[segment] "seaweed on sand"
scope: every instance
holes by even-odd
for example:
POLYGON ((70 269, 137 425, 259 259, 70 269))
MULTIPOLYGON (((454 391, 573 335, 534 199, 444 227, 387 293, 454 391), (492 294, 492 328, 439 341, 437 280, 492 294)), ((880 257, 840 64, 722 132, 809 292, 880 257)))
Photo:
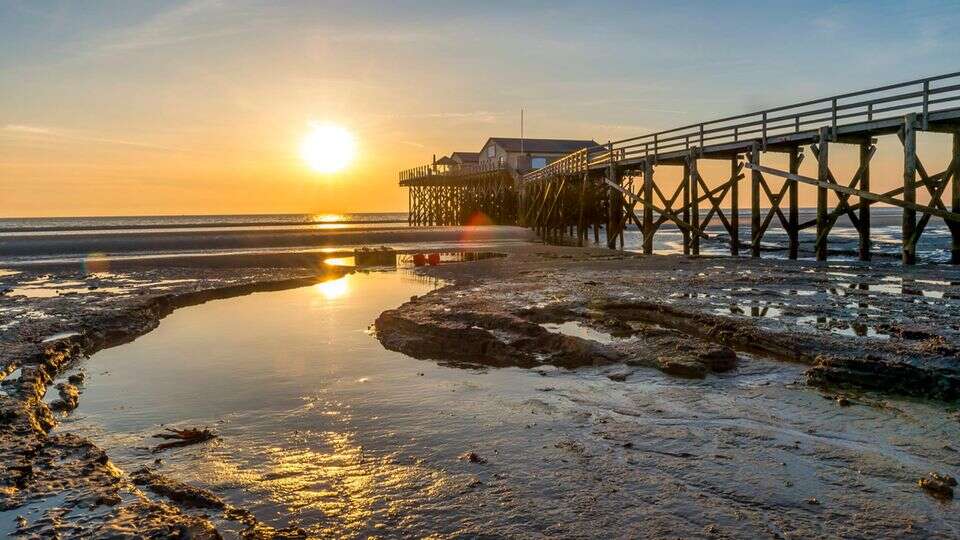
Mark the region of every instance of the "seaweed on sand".
POLYGON ((201 443, 218 437, 213 431, 207 428, 188 428, 180 430, 167 428, 168 433, 158 433, 152 437, 168 440, 173 440, 173 442, 162 443, 153 448, 152 452, 157 453, 168 449, 186 446, 201 443))

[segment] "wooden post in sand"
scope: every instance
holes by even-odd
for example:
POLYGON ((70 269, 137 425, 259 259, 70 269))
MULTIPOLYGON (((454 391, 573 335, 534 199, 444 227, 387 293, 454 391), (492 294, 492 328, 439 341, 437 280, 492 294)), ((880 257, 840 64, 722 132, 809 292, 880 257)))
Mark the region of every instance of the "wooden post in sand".
POLYGON ((643 163, 643 222, 642 220, 643 229, 642 233, 643 237, 642 245, 644 254, 649 255, 653 253, 653 194, 654 170, 651 158, 647 157, 643 163))
POLYGON ((699 174, 697 156, 693 151, 688 154, 687 161, 689 172, 689 183, 690 197, 693 203, 690 209, 690 217, 688 222, 692 228, 692 235, 690 239, 691 245, 691 251, 693 255, 700 255, 700 244, 701 228, 699 209, 699 174))
MULTIPOLYGON (((751 257, 760 257, 760 229, 761 225, 760 206, 761 172, 754 167, 751 172, 751 257)), ((760 165, 760 161, 761 157, 759 144, 753 143, 750 153, 750 162, 755 165, 760 165)))
MULTIPOLYGON (((789 211, 788 220, 789 225, 788 232, 788 245, 789 259, 798 259, 799 243, 798 182, 787 180, 791 183, 788 188, 788 197, 789 211)), ((800 165, 802 158, 799 147, 795 147, 790 150, 789 157, 789 172, 793 174, 798 174, 800 165)))
MULTIPOLYGON (((683 165, 682 191, 683 203, 682 220, 684 223, 691 224, 690 213, 690 191, 691 179, 689 162, 685 161, 683 165)), ((690 233, 688 229, 682 229, 683 251, 684 255, 690 255, 691 239, 690 233)))
POLYGON ((904 202, 914 207, 904 206, 902 213, 902 263, 912 266, 916 261, 916 239, 914 234, 916 229, 916 179, 917 165, 916 142, 916 114, 912 113, 905 116, 903 128, 904 163, 903 184, 904 188, 903 195, 904 202))
POLYGON ((817 156, 818 162, 818 181, 822 183, 817 188, 817 216, 816 220, 817 238, 815 245, 815 253, 817 261, 825 261, 827 257, 827 230, 829 226, 827 205, 828 201, 828 190, 824 185, 830 181, 829 158, 829 128, 823 126, 819 131, 819 139, 817 156))
POLYGON ((740 243, 739 236, 739 173, 740 169, 738 156, 731 159, 731 180, 732 184, 730 190, 731 198, 730 209, 731 213, 730 218, 731 231, 730 246, 730 254, 735 257, 739 255, 739 247, 740 243))
MULTIPOLYGON (((863 261, 871 261, 871 245, 870 232, 871 226, 870 203, 861 198, 858 216, 860 222, 859 226, 859 259, 863 261)), ((872 156, 872 144, 868 141, 860 144, 859 149, 859 153, 860 167, 862 170, 859 182, 859 189, 870 192, 870 167, 869 163, 872 156)))
MULTIPOLYGON (((955 213, 960 213, 960 131, 955 131, 952 136, 952 156, 954 167, 951 178, 952 186, 951 185, 952 197, 951 210, 955 213)), ((951 264, 960 264, 960 223, 956 222, 949 222, 952 237, 951 248, 951 264)))

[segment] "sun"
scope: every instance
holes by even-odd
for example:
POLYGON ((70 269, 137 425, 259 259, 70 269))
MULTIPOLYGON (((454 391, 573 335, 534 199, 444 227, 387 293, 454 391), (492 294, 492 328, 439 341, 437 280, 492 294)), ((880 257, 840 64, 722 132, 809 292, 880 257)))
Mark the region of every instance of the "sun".
POLYGON ((338 125, 329 123, 313 126, 308 134, 303 138, 300 148, 300 155, 310 168, 317 172, 324 173, 334 173, 343 170, 352 162, 356 154, 356 139, 348 130, 338 125))

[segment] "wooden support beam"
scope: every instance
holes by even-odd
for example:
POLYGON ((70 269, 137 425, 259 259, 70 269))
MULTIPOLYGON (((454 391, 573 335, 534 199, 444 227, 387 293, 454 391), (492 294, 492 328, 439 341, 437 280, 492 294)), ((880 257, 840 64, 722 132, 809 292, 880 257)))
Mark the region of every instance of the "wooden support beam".
POLYGON ((583 247, 586 235, 585 214, 585 207, 587 203, 586 198, 586 191, 588 180, 588 175, 586 172, 582 174, 579 196, 579 205, 577 229, 578 246, 583 247))
MULTIPOLYGON (((608 190, 608 202, 607 243, 608 249, 616 249, 617 245, 617 238, 619 225, 621 221, 622 207, 622 197, 617 190, 608 190)), ((619 186, 620 180, 617 173, 616 167, 612 164, 608 167, 607 177, 607 181, 612 184, 619 186)))
MULTIPOLYGON (((751 168, 751 234, 752 238, 751 245, 751 257, 760 257, 760 228, 761 224, 760 211, 760 190, 761 172, 756 168, 751 168)), ((751 148, 749 161, 755 165, 760 166, 760 148, 758 144, 754 143, 751 148)))
MULTIPOLYGON (((689 163, 685 161, 683 167, 683 177, 682 181, 683 197, 683 201, 682 220, 686 223, 691 224, 690 211, 690 200, 691 202, 690 191, 691 183, 693 180, 690 171, 689 163)), ((684 255, 689 255, 691 247, 691 237, 689 231, 682 230, 683 250, 684 255)))
MULTIPOLYGON (((699 174, 697 156, 692 151, 687 160, 689 172, 689 182, 690 196, 692 200, 698 200, 699 183, 700 179, 699 174)), ((699 204, 694 204, 690 206, 690 216, 689 223, 693 226, 695 231, 702 232, 701 227, 699 209, 699 204)), ((694 234, 690 240, 691 244, 691 251, 693 255, 700 255, 700 235, 694 234)))
MULTIPOLYGON (((713 238, 705 233, 693 229, 689 224, 685 223, 677 217, 675 213, 670 212, 670 220, 682 230, 688 230, 693 234, 697 234, 703 238, 709 240, 713 238)), ((621 194, 635 203, 644 204, 643 200, 635 194, 626 190, 622 187, 607 180, 604 182, 610 187, 620 192, 621 194)), ((652 209, 659 213, 665 213, 665 211, 653 204, 652 209)), ((637 225, 642 228, 641 223, 637 219, 637 225)))
POLYGON ((731 198, 730 233, 731 240, 730 243, 730 250, 731 256, 739 256, 739 248, 740 244, 739 233, 739 191, 740 171, 742 167, 739 162, 739 158, 735 157, 730 160, 731 166, 731 186, 730 190, 731 198))
MULTIPOLYGON (((905 117, 903 126, 904 166, 903 179, 904 191, 903 195, 904 203, 911 205, 916 205, 916 186, 915 182, 917 170, 916 137, 916 114, 910 114, 905 117)), ((912 266, 916 261, 916 239, 914 235, 916 228, 916 208, 904 207, 902 221, 902 263, 912 266)))
MULTIPOLYGON (((788 191, 788 224, 788 255, 790 259, 795 260, 798 258, 799 250, 799 209, 798 190, 799 184, 796 182, 788 181, 789 186, 788 191)), ((794 147, 789 154, 789 171, 793 174, 798 174, 803 157, 800 151, 799 147, 794 147)))
POLYGON ((643 204, 644 202, 642 231, 643 239, 643 253, 649 255, 653 253, 653 237, 654 233, 653 218, 653 178, 654 170, 652 162, 649 160, 644 161, 643 176, 643 204))
MULTIPOLYGON (((870 204, 861 204, 859 211, 859 259, 863 261, 871 261, 871 248, 872 248, 870 235, 871 229, 871 225, 870 204)), ((869 192, 871 188, 870 185, 870 170, 869 166, 875 147, 869 142, 865 142, 860 145, 859 151, 860 167, 862 172, 860 176, 859 189, 869 192)))
MULTIPOLYGON (((764 166, 756 166, 763 173, 778 176, 799 182, 843 193, 854 195, 871 202, 880 202, 904 208, 910 208, 916 211, 925 212, 944 219, 960 223, 960 214, 914 203, 909 203, 891 196, 893 194, 902 192, 904 188, 898 188, 884 194, 875 194, 846 186, 820 181, 816 179, 764 166)), ((751 169, 756 167, 749 163, 745 166, 751 169)))
MULTIPOLYGON (((960 131, 952 133, 952 146, 953 160, 955 164, 951 177, 952 181, 951 191, 952 193, 952 199, 951 208, 952 212, 960 214, 960 131)), ((951 244, 951 264, 960 264, 960 223, 952 223, 948 222, 951 232, 952 239, 951 244)))
POLYGON ((820 129, 820 137, 817 149, 814 153, 818 160, 818 176, 817 205, 817 240, 814 248, 817 261, 825 261, 827 257, 827 240, 828 221, 827 198, 828 192, 824 184, 829 184, 829 128, 824 127, 820 129))

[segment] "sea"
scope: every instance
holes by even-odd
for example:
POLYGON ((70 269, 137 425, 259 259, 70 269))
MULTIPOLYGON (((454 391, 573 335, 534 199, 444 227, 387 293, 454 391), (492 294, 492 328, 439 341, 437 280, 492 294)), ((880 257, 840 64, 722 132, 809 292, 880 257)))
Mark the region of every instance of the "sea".
MULTIPOLYGON (((457 227, 434 227, 421 238, 413 235, 405 212, 381 213, 261 214, 21 218, 0 218, 0 263, 74 256, 149 256, 159 254, 231 253, 359 246, 369 244, 402 244, 402 248, 436 248, 463 242, 457 227)), ((872 209, 872 250, 877 260, 898 259, 900 255, 902 214, 900 208, 876 207, 872 209)), ((940 218, 932 218, 927 226, 918 246, 919 262, 944 262, 950 259, 950 230, 940 218)), ((858 249, 858 233, 847 218, 842 217, 829 235, 830 258, 856 258, 858 249)), ((715 217, 705 231, 712 238, 701 242, 701 254, 721 255, 729 253, 729 238, 719 219, 715 217)), ((655 235, 654 253, 682 253, 682 232, 670 223, 664 223, 655 235)), ((762 242, 764 257, 786 257, 787 234, 774 218, 762 242)), ((521 239, 520 231, 505 232, 509 227, 494 227, 482 240, 515 242, 521 239)), ((815 228, 800 233, 800 258, 812 258, 815 228)), ((630 227, 625 235, 623 249, 640 252, 643 237, 636 227, 630 227)), ((750 237, 750 211, 740 211, 740 242, 748 244, 750 237)), ((815 219, 815 208, 801 208, 800 222, 815 219)), ((605 246, 605 236, 601 230, 600 244, 605 246)))

